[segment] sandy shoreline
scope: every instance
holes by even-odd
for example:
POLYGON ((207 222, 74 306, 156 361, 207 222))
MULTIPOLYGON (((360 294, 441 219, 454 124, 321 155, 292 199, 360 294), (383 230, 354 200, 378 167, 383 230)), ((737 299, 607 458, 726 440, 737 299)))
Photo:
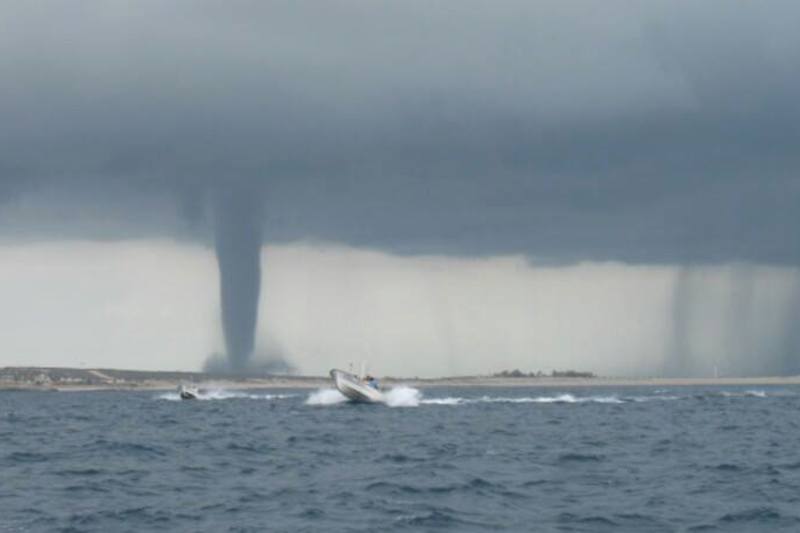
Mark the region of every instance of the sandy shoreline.
MULTIPOLYGON (((468 377, 433 379, 387 379, 382 382, 389 387, 404 385, 420 388, 471 387, 572 388, 595 387, 657 387, 662 388, 700 386, 783 386, 800 385, 800 376, 785 377, 723 378, 552 378, 545 377, 527 378, 468 377)), ((167 391, 176 389, 181 381, 175 380, 162 380, 133 383, 67 384, 38 384, 0 383, 0 390, 19 390, 73 392, 100 391, 167 391)), ((235 390, 248 389, 313 389, 330 387, 330 380, 322 377, 310 377, 308 378, 283 378, 240 380, 214 379, 196 381, 201 388, 235 390)))

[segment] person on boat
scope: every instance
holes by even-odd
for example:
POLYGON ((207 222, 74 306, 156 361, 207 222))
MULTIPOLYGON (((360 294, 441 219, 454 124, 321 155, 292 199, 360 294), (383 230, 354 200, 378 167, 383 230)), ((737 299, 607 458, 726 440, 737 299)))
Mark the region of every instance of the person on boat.
POLYGON ((366 378, 366 382, 368 386, 377 390, 379 389, 379 385, 377 380, 372 376, 367 374, 366 378))

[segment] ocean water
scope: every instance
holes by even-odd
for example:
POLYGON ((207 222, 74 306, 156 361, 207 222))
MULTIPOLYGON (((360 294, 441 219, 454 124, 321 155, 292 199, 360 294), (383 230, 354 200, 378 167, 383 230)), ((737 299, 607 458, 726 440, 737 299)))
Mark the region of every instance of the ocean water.
POLYGON ((395 389, 386 405, 357 405, 344 402, 336 391, 209 391, 200 402, 179 401, 173 392, 0 392, 0 532, 23 531, 564 531, 576 532, 759 531, 800 531, 800 387, 708 388, 484 389, 395 389))

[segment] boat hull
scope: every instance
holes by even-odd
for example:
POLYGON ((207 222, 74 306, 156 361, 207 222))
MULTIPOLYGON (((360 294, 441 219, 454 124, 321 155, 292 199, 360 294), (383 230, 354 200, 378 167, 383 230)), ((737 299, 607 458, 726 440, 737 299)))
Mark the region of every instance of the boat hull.
POLYGON ((185 386, 181 385, 178 390, 179 395, 182 400, 196 400, 198 397, 198 393, 197 389, 190 387, 185 386))
POLYGON ((350 400, 355 402, 372 403, 379 403, 384 401, 383 393, 379 390, 369 386, 355 375, 341 370, 334 369, 329 373, 337 390, 350 400))

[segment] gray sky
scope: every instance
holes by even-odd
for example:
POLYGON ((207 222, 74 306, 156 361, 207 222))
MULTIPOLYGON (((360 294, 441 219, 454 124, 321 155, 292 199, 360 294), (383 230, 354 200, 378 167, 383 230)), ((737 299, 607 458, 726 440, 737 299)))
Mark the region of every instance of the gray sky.
MULTIPOLYGON (((265 243, 328 242, 392 254, 474 260, 502 256, 525 257, 557 266, 604 261, 675 268, 672 320, 674 346, 689 346, 697 299, 707 266, 744 263, 784 268, 779 279, 791 278, 800 261, 800 151, 800 68, 800 5, 791 1, 499 1, 331 1, 17 2, 0 0, 0 243, 19 244, 83 240, 174 239, 176 244, 213 244, 215 220, 257 220, 262 229, 226 224, 228 237, 261 235, 265 243)), ((768 290, 742 288, 768 285, 772 270, 751 274, 714 274, 738 287, 729 322, 733 329, 763 304, 749 301, 768 290)), ((800 306, 800 290, 788 302, 781 300, 781 321, 791 324, 800 306)), ((790 327, 771 335, 785 339, 780 358, 800 346, 790 327)), ((237 242, 231 248, 252 259, 256 252, 237 242)), ((252 283, 238 290, 257 293, 252 283)), ((234 267, 228 279, 242 278, 234 267)))
POLYGON ((800 38, 794 27, 800 8, 795 2, 422 2, 214 2, 2 2, 0 22, 0 193, 6 201, 30 192, 23 209, 13 203, 5 209, 3 233, 44 237, 53 234, 107 237, 185 232, 202 214, 207 192, 239 182, 264 192, 267 204, 266 239, 322 238, 407 252, 440 251, 473 254, 520 252, 568 260, 590 258, 659 262, 750 260, 797 263, 800 243, 795 236, 800 196, 798 177, 800 38))

